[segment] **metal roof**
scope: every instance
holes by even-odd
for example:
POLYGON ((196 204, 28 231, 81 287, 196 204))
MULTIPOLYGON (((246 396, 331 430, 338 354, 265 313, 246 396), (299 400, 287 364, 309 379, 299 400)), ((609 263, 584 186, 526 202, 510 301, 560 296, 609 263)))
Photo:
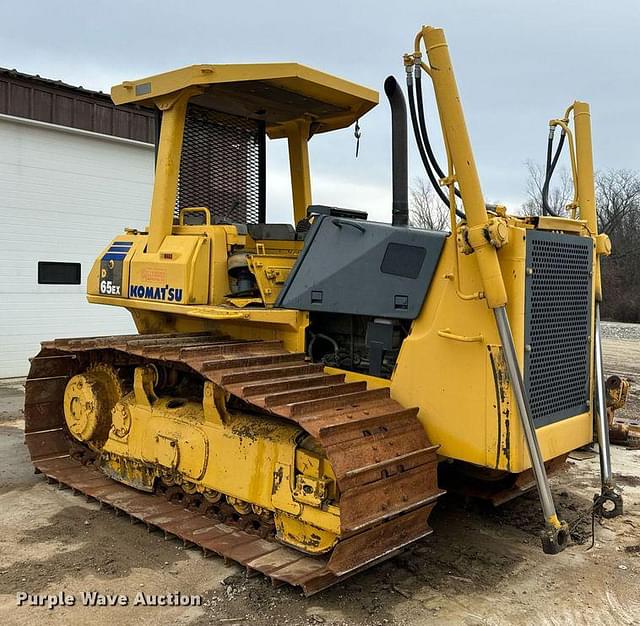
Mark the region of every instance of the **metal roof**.
POLYGON ((0 114, 34 120, 77 129, 149 143, 155 143, 156 112, 148 107, 136 105, 115 106, 109 94, 71 85, 59 80, 55 80, 20 72, 14 69, 0 68, 0 114))
POLYGON ((264 120, 270 137, 282 136, 282 125, 290 121, 302 118, 310 119, 313 133, 324 132, 349 126, 378 103, 378 93, 374 90, 297 63, 260 63, 253 64, 194 65, 133 81, 126 81, 113 87, 111 93, 115 103, 139 103, 151 105, 159 98, 193 86, 201 87, 201 93, 192 98, 192 102, 220 111, 253 119, 264 120))

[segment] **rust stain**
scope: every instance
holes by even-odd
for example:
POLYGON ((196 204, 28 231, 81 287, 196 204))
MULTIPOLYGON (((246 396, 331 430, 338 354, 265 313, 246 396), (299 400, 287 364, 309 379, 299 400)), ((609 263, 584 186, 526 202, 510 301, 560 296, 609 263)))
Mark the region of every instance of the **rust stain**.
POLYGON ((495 405, 497 418, 497 432, 496 458, 495 465, 497 470, 499 468, 501 452, 507 460, 507 471, 510 471, 510 458, 511 454, 510 445, 510 423, 509 380, 501 346, 488 346, 490 359, 494 380, 496 399, 495 405))
POLYGON ((505 413, 505 443, 503 448, 503 452, 507 460, 507 471, 510 472, 510 426, 509 411, 508 413, 508 409, 505 413))
POLYGON ((274 477, 272 489, 272 496, 276 493, 283 479, 283 468, 280 464, 277 469, 274 473, 274 477))

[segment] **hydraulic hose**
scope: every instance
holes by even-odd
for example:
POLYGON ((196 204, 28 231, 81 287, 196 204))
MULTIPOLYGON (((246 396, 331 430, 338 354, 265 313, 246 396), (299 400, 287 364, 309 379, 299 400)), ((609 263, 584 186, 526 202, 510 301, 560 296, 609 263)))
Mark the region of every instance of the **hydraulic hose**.
POLYGON ((550 207, 548 203, 548 193, 551 179, 555 169, 564 144, 566 134, 564 130, 561 132, 560 139, 553 158, 551 157, 553 144, 553 137, 554 133, 552 128, 549 135, 547 149, 547 155, 545 177, 542 192, 542 209, 543 215, 551 215, 557 218, 557 215, 550 207))
POLYGON ((545 169, 545 173, 542 190, 542 214, 546 215, 550 214, 556 217, 556 215, 550 208, 548 204, 548 189, 550 178, 549 174, 551 167, 553 143, 553 129, 551 129, 549 133, 546 156, 545 169))
MULTIPOLYGON (((424 105, 421 81, 421 71, 415 72, 415 88, 418 119, 421 136, 425 149, 427 155, 434 171, 441 179, 447 177, 439 165, 431 146, 429 138, 424 111, 424 105)), ((454 188, 456 196, 461 197, 460 189, 454 188)))
MULTIPOLYGON (((450 206, 449 201, 436 178, 430 164, 429 159, 422 141, 416 111, 412 76, 410 72, 407 72, 407 86, 410 114, 414 136, 422 162, 428 177, 435 191, 444 204, 448 207, 450 206)), ((462 219, 466 217, 464 213, 456 208, 456 215, 462 219)))

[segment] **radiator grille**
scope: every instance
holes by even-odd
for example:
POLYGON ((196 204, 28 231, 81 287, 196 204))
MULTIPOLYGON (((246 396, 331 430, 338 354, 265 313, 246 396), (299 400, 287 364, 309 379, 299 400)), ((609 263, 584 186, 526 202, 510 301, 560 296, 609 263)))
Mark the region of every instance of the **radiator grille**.
POLYGON ((180 209, 191 207, 208 207, 216 223, 265 223, 264 156, 264 125, 260 122, 225 114, 190 104, 186 116, 175 212, 177 216, 180 209))
POLYGON ((591 280, 593 245, 589 238, 539 231, 532 231, 527 234, 527 267, 533 271, 526 276, 525 377, 532 415, 537 426, 555 422, 587 411, 589 396, 589 380, 591 309, 591 280))

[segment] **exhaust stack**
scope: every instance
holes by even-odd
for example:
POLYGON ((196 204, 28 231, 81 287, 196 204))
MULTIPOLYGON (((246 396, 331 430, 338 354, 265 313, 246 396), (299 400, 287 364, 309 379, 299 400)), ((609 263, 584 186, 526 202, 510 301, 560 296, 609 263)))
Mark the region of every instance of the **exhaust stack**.
POLYGON ((407 125, 407 117, 405 99, 397 82, 393 76, 388 76, 384 83, 384 90, 389 102, 391 110, 392 142, 392 226, 408 226, 409 220, 408 191, 407 125))

